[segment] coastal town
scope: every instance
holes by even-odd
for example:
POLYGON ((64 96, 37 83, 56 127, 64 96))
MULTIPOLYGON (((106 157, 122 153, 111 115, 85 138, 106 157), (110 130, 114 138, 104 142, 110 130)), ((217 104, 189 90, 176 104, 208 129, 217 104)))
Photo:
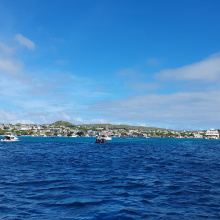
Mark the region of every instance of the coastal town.
POLYGON ((219 139, 220 130, 212 129, 208 130, 196 131, 186 131, 184 130, 180 131, 168 129, 148 127, 138 126, 121 125, 101 124, 75 125, 68 122, 63 121, 59 121, 52 124, 37 125, 35 124, 0 124, 0 135, 5 135, 8 131, 19 136, 30 136, 53 137, 97 137, 104 134, 104 135, 113 137, 117 138, 118 137, 133 137, 158 138, 162 137, 177 138, 196 138, 215 139, 219 139))

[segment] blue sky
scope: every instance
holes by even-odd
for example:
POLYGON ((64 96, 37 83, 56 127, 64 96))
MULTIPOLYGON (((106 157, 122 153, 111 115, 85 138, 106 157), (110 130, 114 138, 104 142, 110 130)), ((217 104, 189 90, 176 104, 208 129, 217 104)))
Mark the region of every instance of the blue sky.
POLYGON ((220 19, 220 2, 216 0, 125 0, 97 1, 83 0, 79 1, 71 0, 62 1, 42 0, 35 1, 31 0, 0 0, 0 123, 51 123, 58 120, 65 120, 76 124, 91 123, 105 123, 106 117, 109 123, 138 125, 162 127, 176 129, 199 129, 220 128, 220 38, 220 31, 219 27, 220 19))

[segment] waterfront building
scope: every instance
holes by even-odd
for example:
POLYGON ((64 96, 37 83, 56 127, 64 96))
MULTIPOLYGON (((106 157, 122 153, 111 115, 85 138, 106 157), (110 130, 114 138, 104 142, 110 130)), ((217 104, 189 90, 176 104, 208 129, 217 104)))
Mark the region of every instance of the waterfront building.
POLYGON ((198 133, 195 133, 194 136, 194 138, 203 138, 203 135, 198 133))

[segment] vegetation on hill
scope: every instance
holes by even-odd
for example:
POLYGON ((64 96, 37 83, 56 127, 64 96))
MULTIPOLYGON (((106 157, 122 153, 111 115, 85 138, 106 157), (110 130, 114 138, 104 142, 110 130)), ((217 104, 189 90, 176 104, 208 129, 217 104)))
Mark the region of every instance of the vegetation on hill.
MULTIPOLYGON (((95 130, 99 130, 99 128, 104 129, 106 128, 106 124, 89 124, 75 125, 69 122, 65 121, 58 121, 50 125, 57 127, 55 126, 63 126, 71 128, 77 127, 80 130, 85 130, 90 129, 95 130)), ((144 131, 155 130, 164 130, 163 128, 149 127, 140 126, 122 125, 118 125, 108 124, 108 129, 114 129, 135 130, 140 130, 144 131)))
POLYGON ((72 128, 76 126, 75 125, 69 122, 65 121, 57 121, 57 122, 50 124, 55 127, 63 126, 72 128))
MULTIPOLYGON (((149 127, 139 126, 123 125, 118 125, 108 124, 108 129, 117 129, 132 130, 140 130, 144 131, 155 130, 165 130, 161 128, 149 127)), ((97 129, 98 128, 104 128, 104 129, 106 128, 106 124, 83 124, 85 125, 81 125, 83 126, 97 129)))

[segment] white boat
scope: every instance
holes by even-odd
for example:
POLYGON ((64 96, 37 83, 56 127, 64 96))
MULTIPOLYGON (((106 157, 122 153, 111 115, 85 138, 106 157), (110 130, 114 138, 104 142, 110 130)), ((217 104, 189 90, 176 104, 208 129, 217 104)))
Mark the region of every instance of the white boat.
POLYGON ((48 135, 44 134, 39 135, 42 137, 48 137, 46 136, 48 135))
POLYGON ((73 134, 69 137, 78 137, 78 135, 74 134, 73 134))
POLYGON ((112 140, 112 137, 108 136, 107 136, 103 138, 105 138, 105 140, 112 140))
POLYGON ((104 139, 107 140, 112 140, 112 137, 110 136, 108 136, 108 129, 107 116, 106 119, 106 132, 104 134, 104 139))
POLYGON ((207 130, 205 134, 205 139, 219 139, 219 134, 218 130, 212 129, 208 130, 207 130))
POLYGON ((18 139, 16 135, 14 135, 10 132, 6 132, 3 139, 0 140, 2 141, 9 142, 14 141, 18 141, 18 139))
POLYGON ((152 138, 146 134, 146 135, 143 136, 146 138, 152 138))

